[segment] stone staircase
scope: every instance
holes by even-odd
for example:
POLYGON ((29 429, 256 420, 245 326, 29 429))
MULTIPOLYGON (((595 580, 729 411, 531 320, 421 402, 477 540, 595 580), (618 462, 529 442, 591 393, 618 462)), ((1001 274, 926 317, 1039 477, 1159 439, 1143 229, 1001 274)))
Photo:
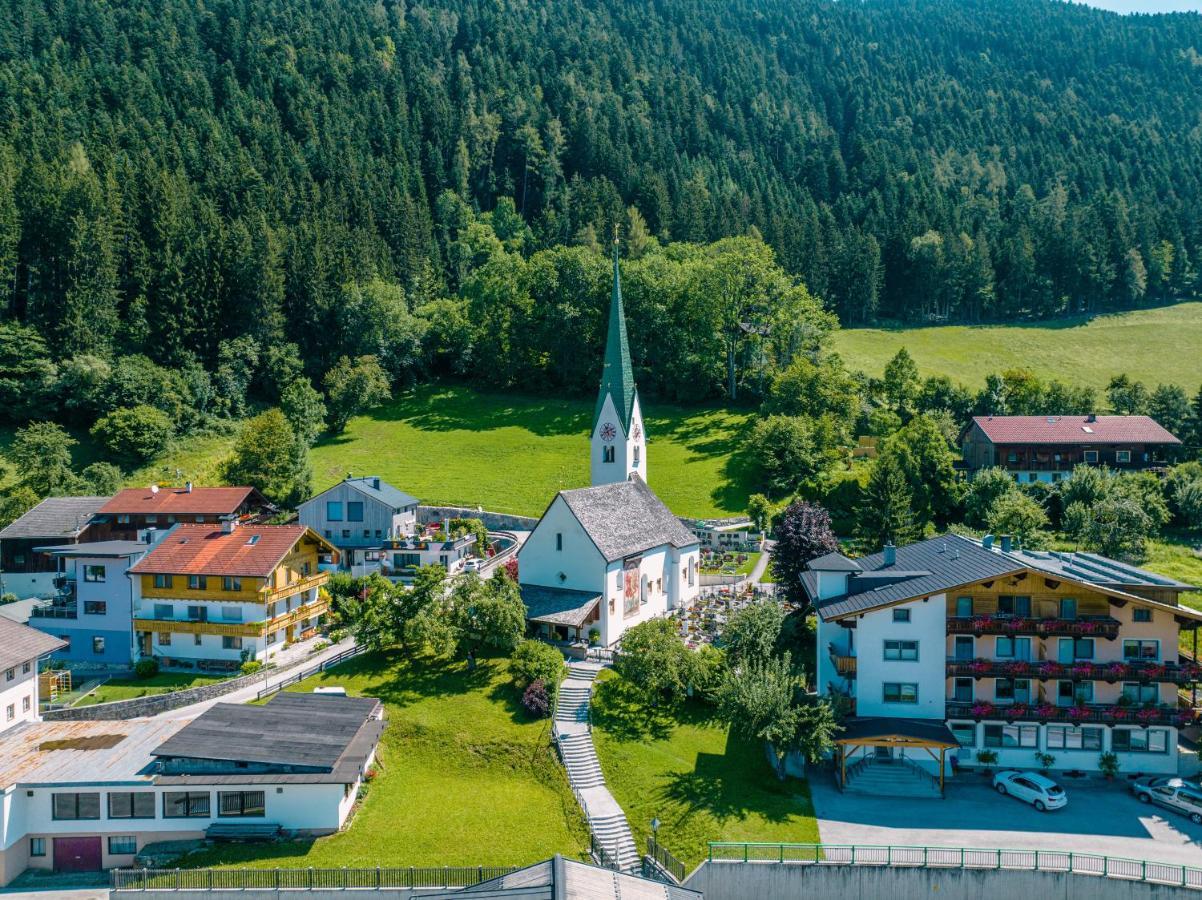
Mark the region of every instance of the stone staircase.
POLYGON ((626 817, 607 788, 592 740, 589 713, 593 682, 603 666, 594 662, 574 662, 569 665, 569 677, 560 684, 553 718, 556 740, 571 785, 587 818, 594 842, 622 872, 639 872, 641 860, 626 817))
POLYGON ((939 799, 941 795, 936 778, 913 763, 903 759, 896 759, 890 761, 870 760, 856 767, 854 774, 849 772, 845 790, 850 793, 878 796, 939 799))

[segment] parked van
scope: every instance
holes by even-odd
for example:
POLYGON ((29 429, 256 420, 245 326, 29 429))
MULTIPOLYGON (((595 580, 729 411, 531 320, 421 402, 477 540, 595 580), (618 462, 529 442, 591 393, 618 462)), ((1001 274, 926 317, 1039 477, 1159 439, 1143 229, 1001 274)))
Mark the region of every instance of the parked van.
POLYGON ((1186 816, 1195 824, 1202 824, 1202 792, 1197 785, 1178 778, 1168 777, 1141 777, 1132 782, 1131 790, 1142 803, 1153 803, 1186 816))

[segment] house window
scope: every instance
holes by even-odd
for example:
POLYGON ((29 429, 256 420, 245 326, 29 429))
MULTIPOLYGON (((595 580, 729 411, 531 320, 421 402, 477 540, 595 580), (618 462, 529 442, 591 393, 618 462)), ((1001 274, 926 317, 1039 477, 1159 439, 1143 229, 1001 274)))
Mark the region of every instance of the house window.
POLYGON ((893 703, 916 704, 918 700, 918 685, 914 683, 900 683, 884 682, 883 687, 883 701, 887 703, 893 703))
POLYGON ((363 538, 368 540, 371 536, 371 529, 363 529, 363 538))
POLYGON ((362 522, 364 519, 364 503, 357 501, 353 501, 346 504, 346 520, 352 522, 362 522))
POLYGON ((23 674, 29 674, 31 670, 31 663, 27 661, 22 664, 22 670, 23 674))
POLYGON ((884 659, 898 661, 916 661, 918 657, 918 642, 911 640, 884 640, 884 659))
POLYGON ((1154 661, 1159 659, 1159 640, 1138 640, 1128 639, 1123 641, 1123 656, 1125 660, 1138 661, 1154 661))
POLYGON ((1060 619, 1073 620, 1077 618, 1077 602, 1075 598, 1066 597, 1059 600, 1058 609, 1058 615, 1060 619))
POLYGON ((1102 729, 1093 727, 1078 728, 1062 725, 1047 725, 1046 743, 1047 749, 1099 751, 1102 749, 1102 729))
POLYGON ((998 597, 998 613, 1002 615, 1009 615, 1025 617, 1029 617, 1031 613, 1031 598, 1028 596, 1014 596, 1004 595, 998 597))
POLYGON ((1017 638, 1006 636, 996 637, 995 646, 995 653, 997 658, 1013 659, 1029 661, 1031 657, 1031 638, 1017 638))
POLYGON ((131 522, 131 518, 129 514, 119 514, 115 517, 118 524, 128 524, 131 522))
POLYGON ((102 636, 93 636, 92 641, 92 651, 94 655, 103 655, 105 651, 105 638, 102 636))
POLYGON ((188 580, 188 588, 194 590, 207 590, 207 576, 201 575, 189 575, 188 580))
POLYGON ((343 521, 343 504, 339 501, 328 501, 326 504, 326 520, 333 522, 338 522, 343 521))
POLYGON ((995 699, 1000 703, 1029 703, 1031 698, 1030 683, 1029 679, 996 678, 995 683, 995 699))
POLYGON ((223 590, 227 592, 241 592, 242 589, 242 585, 240 577, 230 576, 223 576, 223 590))
POLYGON ((85 614, 96 615, 104 615, 107 611, 107 601, 96 601, 85 601, 83 605, 85 614))
POLYGON ((1149 608, 1139 608, 1137 607, 1132 609, 1132 621, 1136 623, 1149 623, 1153 621, 1153 611, 1149 608))
POLYGON ((187 606, 187 620, 195 622, 206 622, 208 619, 208 608, 203 606, 194 606, 187 606))
POLYGON ((263 817, 265 813, 265 791, 233 791, 231 792, 219 792, 218 797, 219 817, 263 817))
POLYGON ((210 814, 210 794, 206 792, 164 792, 163 797, 163 818, 208 818, 210 814))
POLYGON ((892 618, 895 623, 909 623, 911 620, 911 609, 906 609, 896 608, 892 610, 892 618))
POLYGON ((102 565, 84 565, 84 578, 85 582, 101 583, 106 580, 106 567, 102 565))
POLYGON ((1073 651, 1074 659, 1079 660, 1090 660, 1094 659, 1095 653, 1095 643, 1093 638, 1079 638, 1073 640, 1073 651))
POLYGON ((1085 450, 1083 453, 1083 460, 1087 463, 1098 463, 1098 451, 1094 450, 1085 450))
POLYGON ((157 515, 148 515, 144 517, 147 524, 157 524, 157 515))
POLYGON ((223 621, 232 622, 243 622, 243 611, 241 606, 233 605, 227 605, 222 608, 221 613, 221 617, 223 621))
POLYGON ((973 599, 969 596, 956 597, 956 612, 955 614, 957 618, 970 618, 973 614, 973 599))
POLYGON ((169 574, 156 574, 154 577, 154 587, 169 589, 173 586, 173 576, 169 574))
POLYGON ((1122 683, 1122 697, 1131 702, 1141 704, 1159 702, 1159 685, 1151 684, 1147 685, 1136 683, 1122 683))
POLYGON ((1116 463, 1131 463, 1131 450, 1116 450, 1116 463))
POLYGON ((966 635, 959 635, 955 637, 953 653, 954 659, 960 661, 973 660, 975 653, 974 637, 966 635))
POLYGON ((45 838, 36 837, 30 839, 30 857, 46 857, 46 847, 45 838))
POLYGON ((1167 753, 1169 748, 1168 733, 1166 729, 1122 729, 1116 729, 1112 736, 1112 748, 1115 752, 1152 753, 1167 753))
POLYGON ((157 642, 159 646, 171 646, 171 633, 167 632, 159 632, 157 638, 157 642))
POLYGON ((953 700, 956 702, 965 703, 972 702, 974 695, 974 679, 970 678, 956 678, 954 682, 953 695, 953 700))
POLYGON ((226 650, 241 650, 243 645, 242 637, 225 635, 226 636, 222 636, 222 648, 226 650))
POLYGON ((22 711, 28 713, 31 709, 31 699, 28 695, 22 698, 22 711))
POLYGON ((563 551, 563 537, 562 533, 556 533, 556 551, 563 551))
POLYGON ((6 669, 5 675, 6 681, 11 681, 15 679, 16 672, 15 667, 6 669))
POLYGON ((1092 681, 1082 681, 1076 682, 1065 680, 1058 682, 1058 706, 1070 706, 1092 702, 1094 698, 1094 686, 1092 681))
POLYGON ((108 806, 108 818, 113 819, 155 819, 155 792, 138 792, 111 792, 107 794, 108 806))
POLYGON ((349 539, 351 534, 350 529, 343 529, 341 532, 341 537, 344 539, 349 539))
POLYGON ((52 798, 52 817, 56 820, 92 820, 100 818, 100 793, 53 793, 52 798))
POLYGON ((971 748, 976 746, 976 725, 972 723, 951 723, 950 729, 960 746, 964 748, 971 748))
POLYGON ((1033 724, 1027 725, 1017 725, 985 724, 983 731, 983 745, 987 748, 1036 748, 1038 744, 1038 726, 1033 724))
POLYGON ((173 605, 166 603, 156 603, 154 606, 154 616, 156 619, 169 620, 173 618, 173 605))
POLYGON ((109 836, 107 840, 108 844, 108 851, 110 855, 132 855, 137 853, 137 841, 135 836, 109 836))
POLYGON ((8 704, 6 708, 5 717, 7 721, 13 721, 15 718, 15 704, 8 704))
POLYGON ((203 645, 203 635, 199 633, 193 634, 194 642, 194 646, 198 647, 203 645))

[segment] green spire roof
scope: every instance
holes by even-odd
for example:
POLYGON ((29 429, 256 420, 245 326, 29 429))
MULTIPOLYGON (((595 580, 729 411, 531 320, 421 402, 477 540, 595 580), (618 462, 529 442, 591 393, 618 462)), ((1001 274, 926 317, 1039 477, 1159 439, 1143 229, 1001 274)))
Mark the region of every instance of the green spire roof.
POLYGON ((636 391, 629 349, 620 283, 618 245, 615 238, 613 254, 613 285, 604 361, 599 393, 594 416, 594 431, 601 414, 607 394, 611 395, 623 428, 628 436, 633 409, 633 402, 636 391))

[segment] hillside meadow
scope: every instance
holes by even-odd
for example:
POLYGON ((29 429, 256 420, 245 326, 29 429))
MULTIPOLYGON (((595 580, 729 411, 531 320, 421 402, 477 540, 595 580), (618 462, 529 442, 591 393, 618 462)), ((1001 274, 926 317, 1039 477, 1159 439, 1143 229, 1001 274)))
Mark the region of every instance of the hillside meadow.
POLYGON ((888 360, 903 346, 914 357, 922 376, 943 374, 974 389, 982 387, 986 375, 1010 368, 1025 368, 1046 379, 1055 378, 1070 384, 1085 384, 1103 391, 1112 376, 1123 373, 1148 384, 1177 383, 1193 394, 1202 382, 1202 367, 1197 348, 1202 345, 1202 302, 1189 302, 1166 307, 1093 317, 1077 317, 1028 324, 968 326, 957 325, 911 328, 849 328, 834 334, 834 345, 850 368, 880 377, 888 360))

